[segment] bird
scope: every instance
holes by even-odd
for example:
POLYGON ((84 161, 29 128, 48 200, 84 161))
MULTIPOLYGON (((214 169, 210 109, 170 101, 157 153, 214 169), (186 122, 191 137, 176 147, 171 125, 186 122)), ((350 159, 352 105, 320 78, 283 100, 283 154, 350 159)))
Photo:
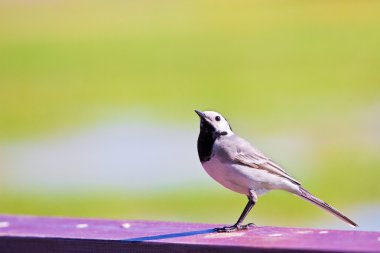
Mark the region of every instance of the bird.
POLYGON ((203 111, 195 110, 200 119, 200 130, 197 142, 197 148, 199 159, 204 169, 212 178, 223 186, 235 192, 248 196, 248 202, 237 221, 234 225, 214 229, 218 232, 231 232, 244 229, 248 229, 255 226, 253 223, 243 224, 244 219, 257 202, 259 196, 273 190, 283 190, 293 194, 327 211, 354 227, 358 226, 355 222, 350 219, 333 207, 316 197, 304 188, 301 183, 292 177, 281 167, 262 152, 246 140, 234 133, 229 123, 220 113, 213 111, 203 111))

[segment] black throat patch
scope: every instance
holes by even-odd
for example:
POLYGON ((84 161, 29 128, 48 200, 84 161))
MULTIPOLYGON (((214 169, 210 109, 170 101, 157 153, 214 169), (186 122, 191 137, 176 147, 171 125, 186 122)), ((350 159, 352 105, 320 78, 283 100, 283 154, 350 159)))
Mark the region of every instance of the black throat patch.
POLYGON ((216 130, 211 124, 206 121, 202 119, 201 121, 200 132, 198 137, 197 146, 199 158, 201 162, 205 162, 210 160, 211 158, 212 151, 213 145, 217 137, 216 133, 215 135, 216 130))

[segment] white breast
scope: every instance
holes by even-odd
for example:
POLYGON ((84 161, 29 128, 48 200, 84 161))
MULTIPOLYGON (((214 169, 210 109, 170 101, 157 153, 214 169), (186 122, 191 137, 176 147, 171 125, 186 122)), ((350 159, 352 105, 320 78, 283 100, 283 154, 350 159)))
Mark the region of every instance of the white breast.
POLYGON ((270 173, 264 170, 259 169, 255 169, 250 167, 238 164, 228 163, 224 163, 219 160, 216 156, 212 156, 212 157, 209 161, 202 163, 203 167, 210 176, 219 183, 225 187, 233 191, 243 194, 248 195, 250 190, 254 190, 257 195, 261 195, 270 190, 277 189, 281 189, 291 191, 296 186, 286 179, 270 173))

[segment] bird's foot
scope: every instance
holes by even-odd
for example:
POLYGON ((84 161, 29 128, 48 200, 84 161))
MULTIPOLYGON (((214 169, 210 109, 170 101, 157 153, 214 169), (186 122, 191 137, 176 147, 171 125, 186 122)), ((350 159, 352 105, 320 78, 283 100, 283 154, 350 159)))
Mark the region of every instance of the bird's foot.
POLYGON ((255 224, 251 223, 244 225, 239 224, 235 224, 231 226, 227 226, 220 228, 215 228, 214 230, 219 233, 228 232, 233 232, 235 231, 249 229, 251 227, 255 226, 255 224))

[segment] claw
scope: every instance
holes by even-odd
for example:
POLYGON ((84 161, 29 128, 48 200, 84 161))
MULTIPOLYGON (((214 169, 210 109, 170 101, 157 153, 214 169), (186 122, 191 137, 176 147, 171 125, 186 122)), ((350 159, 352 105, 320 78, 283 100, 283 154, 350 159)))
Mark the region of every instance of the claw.
POLYGON ((254 226, 256 224, 250 223, 245 225, 235 224, 231 226, 227 226, 220 228, 215 228, 214 230, 219 233, 228 232, 233 232, 235 231, 249 229, 249 228, 254 226))
POLYGON ((227 226, 220 228, 215 228, 214 230, 219 233, 228 232, 233 232, 239 229, 238 228, 238 227, 234 225, 232 226, 227 226))

